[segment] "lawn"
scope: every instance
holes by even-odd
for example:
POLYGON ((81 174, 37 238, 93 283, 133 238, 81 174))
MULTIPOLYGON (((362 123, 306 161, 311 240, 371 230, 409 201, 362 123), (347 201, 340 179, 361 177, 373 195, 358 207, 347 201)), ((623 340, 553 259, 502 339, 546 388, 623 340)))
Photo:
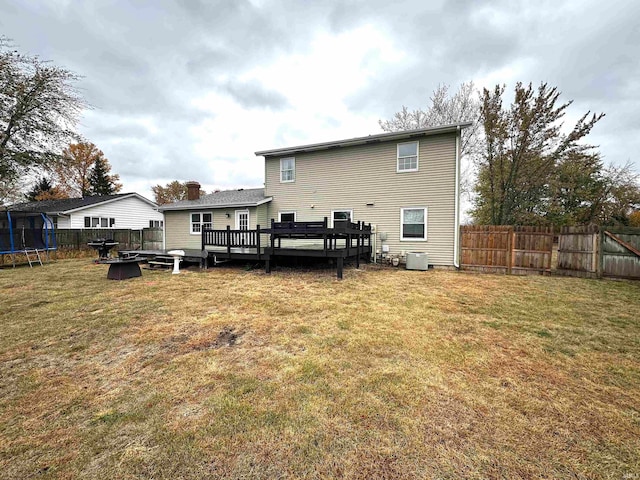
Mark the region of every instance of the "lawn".
POLYGON ((344 281, 336 281, 334 271, 277 271, 271 275, 239 268, 219 268, 173 275, 166 271, 144 271, 143 277, 121 282, 106 280, 106 266, 82 259, 57 261, 39 268, 0 269, 0 478, 100 478, 211 479, 345 478, 350 479, 417 478, 640 478, 640 283, 567 278, 484 275, 442 271, 418 272, 378 268, 346 269, 344 281))

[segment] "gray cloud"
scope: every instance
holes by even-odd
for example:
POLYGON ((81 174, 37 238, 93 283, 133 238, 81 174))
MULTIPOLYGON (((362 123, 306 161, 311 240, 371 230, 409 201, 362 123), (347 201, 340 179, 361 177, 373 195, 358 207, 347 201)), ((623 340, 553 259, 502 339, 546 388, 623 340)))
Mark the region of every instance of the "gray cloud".
MULTIPOLYGON (((224 110, 202 111, 195 101, 214 91, 233 100, 250 114, 250 110, 288 111, 291 103, 285 94, 273 91, 258 81, 238 80, 257 65, 268 65, 289 54, 308 55, 319 32, 338 34, 371 24, 406 53, 407 60, 378 74, 345 102, 351 113, 387 119, 404 104, 413 109, 425 105, 433 89, 440 83, 456 84, 505 72, 504 82, 546 81, 561 88, 565 100, 573 99, 576 115, 590 109, 608 113, 594 131, 592 141, 601 145, 606 158, 622 162, 640 148, 640 129, 634 121, 640 104, 638 97, 640 65, 636 58, 640 47, 640 3, 624 0, 615 8, 597 0, 566 2, 485 1, 459 0, 389 2, 385 0, 302 2, 297 0, 267 1, 260 7, 247 0, 190 1, 168 0, 149 3, 111 2, 32 3, 25 0, 0 0, 0 32, 13 38, 20 49, 51 60, 84 76, 79 86, 95 109, 83 119, 82 134, 102 148, 123 180, 153 178, 196 178, 205 183, 215 181, 216 173, 206 172, 191 146, 198 142, 191 130, 206 119, 225 116, 224 110), (517 78, 506 78, 513 69, 519 73, 517 78), (144 119, 149 120, 156 128, 144 127, 144 119)), ((291 132, 304 139, 305 125, 282 124, 277 127, 270 145, 282 145, 291 132)), ((311 112, 320 124, 333 129, 341 119, 328 112, 311 112)), ((381 63, 374 51, 365 58, 353 58, 364 68, 381 63)), ((227 176, 244 186, 257 180, 234 171, 227 176)), ((309 137, 322 138, 322 132, 305 132, 309 137)), ((246 146, 250 152, 269 145, 246 146)), ((379 125, 372 123, 369 133, 377 133, 379 125)))
POLYGON ((226 92, 230 95, 242 106, 249 109, 256 108, 267 108, 275 110, 285 109, 289 104, 286 97, 278 92, 267 90, 259 84, 255 82, 246 83, 248 82, 230 81, 221 86, 222 90, 226 92))

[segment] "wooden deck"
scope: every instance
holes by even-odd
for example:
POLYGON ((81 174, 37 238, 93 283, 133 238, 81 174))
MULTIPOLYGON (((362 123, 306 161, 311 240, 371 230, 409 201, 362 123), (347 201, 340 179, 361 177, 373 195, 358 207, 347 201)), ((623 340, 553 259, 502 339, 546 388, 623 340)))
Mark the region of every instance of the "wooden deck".
POLYGON ((270 228, 262 228, 258 225, 255 230, 233 230, 229 227, 224 230, 202 230, 202 251, 216 263, 227 260, 253 260, 265 262, 265 271, 269 274, 278 258, 287 257, 318 258, 336 259, 337 277, 342 279, 344 262, 348 260, 354 260, 358 268, 361 260, 369 261, 372 253, 371 240, 371 225, 360 222, 341 222, 333 227, 328 227, 328 220, 325 216, 324 221, 312 222, 271 222, 270 228), (268 243, 264 244, 265 237, 268 236, 268 243))

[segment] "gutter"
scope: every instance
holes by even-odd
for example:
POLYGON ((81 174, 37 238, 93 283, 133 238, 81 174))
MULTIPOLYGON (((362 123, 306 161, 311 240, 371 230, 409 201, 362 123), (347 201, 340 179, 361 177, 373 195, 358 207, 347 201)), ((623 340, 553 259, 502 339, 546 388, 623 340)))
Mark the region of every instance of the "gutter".
POLYGON ((263 157, 290 155, 301 153, 323 150, 361 145, 390 141, 395 141, 425 136, 449 133, 459 132, 461 128, 465 128, 473 125, 469 122, 459 123, 419 129, 385 133, 336 141, 317 143, 284 148, 280 148, 257 151, 254 155, 263 157))
POLYGON ((190 205, 170 206, 158 206, 157 210, 161 212, 168 211, 199 210, 206 209, 218 209, 233 208, 244 207, 242 208, 256 207, 268 202, 272 201, 272 197, 267 197, 265 199, 250 203, 214 204, 215 205, 207 204, 190 205))
POLYGON ((453 264, 458 270, 460 267, 459 255, 460 215, 460 197, 460 145, 461 127, 458 125, 456 135, 456 150, 455 173, 455 213, 454 226, 455 230, 454 235, 454 249, 453 256, 454 260, 453 264))

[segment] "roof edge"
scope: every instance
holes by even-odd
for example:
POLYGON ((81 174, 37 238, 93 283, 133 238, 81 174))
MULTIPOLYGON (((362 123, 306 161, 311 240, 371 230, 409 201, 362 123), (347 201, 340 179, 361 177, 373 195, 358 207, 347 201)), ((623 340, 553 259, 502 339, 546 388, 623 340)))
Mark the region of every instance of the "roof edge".
POLYGON ((222 204, 200 204, 188 205, 170 206, 172 205, 162 206, 163 205, 158 206, 158 211, 172 211, 191 210, 214 209, 220 209, 238 207, 256 207, 268 202, 272 201, 272 197, 268 197, 256 202, 246 202, 222 204))
POLYGON ((426 136, 447 133, 452 133, 464 128, 471 126, 473 122, 460 122, 457 123, 419 129, 385 133, 329 142, 325 142, 289 147, 265 150, 255 152, 255 156, 266 156, 283 155, 295 153, 308 152, 335 148, 352 146, 411 138, 421 136, 426 136))
POLYGON ((111 198, 103 201, 94 203, 87 205, 57 212, 58 213, 65 213, 63 214, 71 213, 101 205, 115 202, 124 199, 128 198, 135 197, 147 203, 153 207, 157 207, 156 203, 139 194, 135 192, 132 192, 127 194, 123 194, 115 198, 111 198))

